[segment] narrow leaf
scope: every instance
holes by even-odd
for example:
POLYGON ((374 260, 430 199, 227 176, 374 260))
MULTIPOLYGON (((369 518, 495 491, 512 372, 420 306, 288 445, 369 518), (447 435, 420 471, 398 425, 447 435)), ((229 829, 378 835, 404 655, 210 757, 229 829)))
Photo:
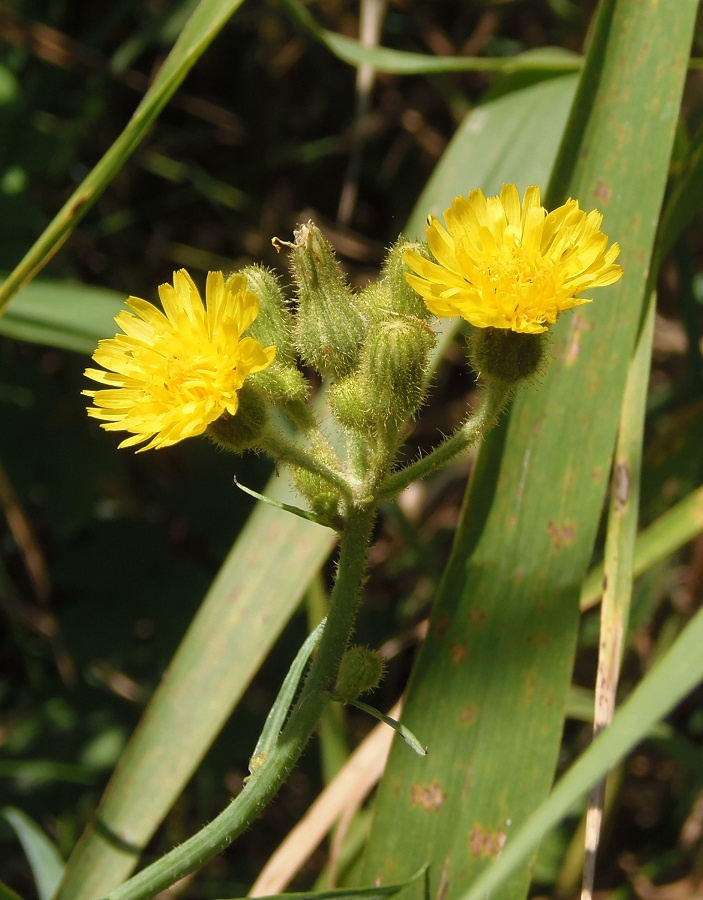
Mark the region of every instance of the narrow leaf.
POLYGON ((51 900, 62 876, 64 864, 58 851, 52 842, 32 819, 19 809, 11 807, 4 807, 1 812, 2 816, 13 828, 23 848, 30 866, 40 900, 51 900))

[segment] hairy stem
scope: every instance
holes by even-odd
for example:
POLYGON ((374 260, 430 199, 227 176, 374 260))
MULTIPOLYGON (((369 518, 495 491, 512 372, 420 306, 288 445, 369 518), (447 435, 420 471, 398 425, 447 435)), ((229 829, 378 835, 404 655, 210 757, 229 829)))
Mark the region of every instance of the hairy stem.
POLYGON ((449 463, 476 443, 493 424, 506 405, 515 389, 515 385, 497 380, 487 383, 483 400, 477 411, 469 417, 460 428, 425 456, 390 475, 382 485, 379 496, 380 501, 391 499, 412 483, 425 477, 449 463))
POLYGON ((366 507, 352 506, 349 510, 345 532, 342 536, 336 581, 331 595, 327 622, 316 655, 297 701, 276 745, 240 793, 224 811, 198 833, 132 878, 119 888, 109 894, 107 900, 144 900, 165 889, 202 865, 225 848, 256 819, 261 809, 270 802, 290 773, 314 732, 324 708, 327 690, 334 684, 339 663, 350 636, 365 570, 367 550, 376 513, 374 505, 366 507))

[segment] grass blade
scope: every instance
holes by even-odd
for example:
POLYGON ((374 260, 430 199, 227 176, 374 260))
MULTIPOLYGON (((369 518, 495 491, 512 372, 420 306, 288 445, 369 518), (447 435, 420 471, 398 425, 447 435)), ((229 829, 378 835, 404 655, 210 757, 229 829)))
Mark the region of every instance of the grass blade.
POLYGON ((3 818, 11 825, 22 845, 33 875, 39 900, 51 900, 62 875, 64 864, 55 846, 33 820, 22 811, 11 807, 5 807, 2 811, 3 818))
POLYGON ((700 652, 703 640, 703 610, 700 610, 664 656, 658 661, 615 715, 610 726, 602 732, 558 783, 548 798, 525 822, 523 827, 506 846, 499 859, 462 895, 461 900, 483 900, 503 882, 507 875, 537 847, 542 838, 586 792, 590 786, 600 779, 643 739, 648 732, 703 680, 703 657, 700 652))

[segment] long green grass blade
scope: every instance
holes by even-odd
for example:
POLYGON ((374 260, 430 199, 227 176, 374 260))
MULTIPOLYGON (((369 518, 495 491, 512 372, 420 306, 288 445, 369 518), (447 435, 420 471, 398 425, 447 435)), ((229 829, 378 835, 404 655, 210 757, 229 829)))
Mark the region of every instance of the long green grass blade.
MULTIPOLYGON (((86 831, 69 861, 58 897, 73 900, 101 896, 121 883, 137 863, 142 850, 216 736, 302 597, 312 572, 317 571, 330 551, 335 536, 328 530, 263 504, 258 505, 212 586, 115 771, 92 826, 86 831)), ((287 496, 283 478, 267 491, 277 496, 287 496)))
POLYGON ((543 837, 587 791, 643 739, 651 729, 703 680, 703 655, 699 652, 703 642, 703 611, 699 611, 676 641, 646 676, 618 711, 609 727, 603 731, 557 784, 548 797, 507 844, 499 859, 462 895, 462 900, 482 900, 502 884, 507 875, 536 848, 543 837))
POLYGON ((582 66, 582 58, 576 54, 557 48, 542 48, 506 57, 433 56, 381 47, 368 47, 357 41, 319 26, 305 5, 299 0, 283 0, 283 5, 295 21, 341 60, 353 66, 369 65, 380 72, 403 75, 466 71, 485 71, 505 74, 523 71, 537 71, 561 73, 577 71, 582 66))
POLYGON ((193 66, 231 16, 241 5, 244 0, 201 0, 186 24, 165 61, 123 132, 71 196, 0 288, 0 316, 18 289, 36 275, 56 251, 110 183, 148 132, 153 123, 193 66))
MULTIPOLYGON (((633 0, 602 3, 552 191, 553 203, 569 194, 605 213, 605 231, 622 242, 625 279, 592 304, 561 320, 555 330, 551 365, 541 382, 520 392, 507 422, 492 433, 483 448, 423 649, 412 679, 403 719, 434 751, 421 761, 395 746, 380 790, 362 880, 398 880, 412 859, 431 862, 431 896, 459 897, 501 851, 548 792, 556 763, 576 641, 579 590, 593 546, 610 467, 627 367, 638 331, 657 218, 661 207, 697 3, 674 0, 646 5, 633 0)), ((524 898, 529 884, 529 867, 522 864, 490 899, 524 898)))
MULTIPOLYGON (((114 775, 94 826, 85 834, 70 860, 60 897, 73 900, 104 894, 122 881, 135 866, 140 853, 189 778, 292 613, 309 580, 329 552, 333 539, 329 531, 296 519, 270 507, 259 505, 230 555, 172 663, 167 678, 155 694, 114 775), (171 734, 179 734, 179 742, 168 741, 171 734)), ((558 123, 548 120, 554 104, 563 124, 574 86, 571 77, 521 90, 472 113, 474 126, 460 129, 450 152, 462 158, 477 177, 497 180, 501 177, 492 160, 507 153, 515 154, 515 175, 523 184, 545 182, 561 133, 558 123), (528 103, 536 112, 535 119, 517 131, 513 124, 528 103)), ((288 500, 280 477, 265 488, 266 495, 288 500)), ((456 169, 455 192, 466 189, 466 171, 456 169)))

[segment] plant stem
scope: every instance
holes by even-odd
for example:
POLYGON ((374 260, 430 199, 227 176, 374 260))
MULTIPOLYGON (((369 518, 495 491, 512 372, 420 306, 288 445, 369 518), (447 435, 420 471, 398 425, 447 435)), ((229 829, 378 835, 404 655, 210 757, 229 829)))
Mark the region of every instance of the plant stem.
POLYGON ((144 900, 165 889, 202 865, 225 848, 254 821, 264 806, 271 801, 293 768, 314 732, 324 707, 327 691, 334 682, 341 657, 350 637, 366 564, 366 556, 376 512, 376 504, 368 506, 350 506, 345 531, 341 539, 337 576, 331 596, 327 622, 318 649, 298 700, 274 748, 237 797, 220 815, 187 841, 158 860, 108 895, 107 900, 144 900))
POLYGON ((276 426, 269 424, 259 439, 259 447, 276 460, 296 466, 319 476, 325 480, 339 491, 341 495, 350 501, 352 497, 352 488, 346 477, 307 451, 276 426))
POLYGON ((460 428, 425 456, 390 475, 382 485, 379 495, 379 501, 388 500, 393 498, 412 483, 425 477, 450 462, 457 456, 469 449, 494 423, 515 389, 515 385, 496 380, 488 383, 485 389, 485 396, 478 410, 466 420, 460 428))

